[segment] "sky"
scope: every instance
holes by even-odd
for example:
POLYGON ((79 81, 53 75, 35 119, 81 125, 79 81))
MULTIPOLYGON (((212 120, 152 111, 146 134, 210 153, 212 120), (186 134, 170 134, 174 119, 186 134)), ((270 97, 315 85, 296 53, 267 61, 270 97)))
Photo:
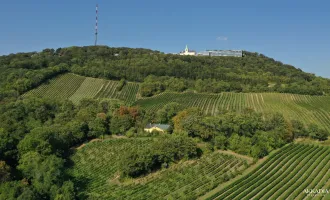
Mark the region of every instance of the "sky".
POLYGON ((37 51, 47 48, 55 48, 73 46, 86 46, 94 44, 95 13, 95 4, 99 4, 98 37, 98 44, 113 47, 147 48, 168 53, 176 53, 183 50, 187 44, 190 50, 202 51, 208 49, 239 49, 261 53, 267 56, 317 75, 330 78, 330 1, 322 0, 307 1, 303 0, 278 0, 274 1, 260 0, 225 0, 161 0, 70 0, 58 0, 54 1, 46 0, 35 0, 31 1, 21 0, 0 0, 0 55, 6 55, 11 53, 37 51))

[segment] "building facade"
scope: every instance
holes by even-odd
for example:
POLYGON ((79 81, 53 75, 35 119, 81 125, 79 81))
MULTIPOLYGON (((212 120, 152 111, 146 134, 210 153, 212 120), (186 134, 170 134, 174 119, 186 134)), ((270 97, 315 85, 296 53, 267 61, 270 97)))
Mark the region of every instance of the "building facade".
POLYGON ((188 55, 195 56, 196 55, 196 51, 191 51, 189 50, 187 44, 185 50, 179 53, 179 55, 188 55))
POLYGON ((239 57, 243 57, 243 51, 241 50, 207 50, 205 51, 199 52, 198 55, 201 56, 226 56, 239 57))
POLYGON ((155 130, 156 130, 156 131, 164 133, 169 129, 170 125, 166 124, 153 124, 149 123, 149 125, 148 123, 144 129, 144 131, 152 133, 151 132, 155 130))
POLYGON ((189 50, 187 44, 185 50, 180 52, 179 55, 184 55, 197 56, 195 55, 202 56, 222 56, 239 57, 243 57, 243 51, 241 50, 208 50, 202 51, 198 53, 195 52, 197 51, 189 50))

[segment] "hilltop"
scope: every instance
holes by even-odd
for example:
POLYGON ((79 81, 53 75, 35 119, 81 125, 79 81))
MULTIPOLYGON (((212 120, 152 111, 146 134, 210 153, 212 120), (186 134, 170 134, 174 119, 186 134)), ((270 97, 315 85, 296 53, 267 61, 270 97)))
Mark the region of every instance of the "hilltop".
POLYGON ((142 96, 150 96, 167 90, 180 92, 191 89, 201 92, 215 93, 226 92, 273 92, 318 95, 330 94, 330 79, 318 77, 313 74, 307 73, 290 65, 287 65, 258 53, 244 52, 243 58, 229 57, 184 56, 165 54, 160 52, 147 49, 117 48, 112 48, 105 46, 88 46, 86 47, 72 47, 55 49, 46 49, 41 52, 18 53, 0 57, 0 100, 9 97, 17 97, 25 92, 62 73, 70 72, 84 76, 114 80, 124 79, 128 81, 142 82, 141 91, 142 96))

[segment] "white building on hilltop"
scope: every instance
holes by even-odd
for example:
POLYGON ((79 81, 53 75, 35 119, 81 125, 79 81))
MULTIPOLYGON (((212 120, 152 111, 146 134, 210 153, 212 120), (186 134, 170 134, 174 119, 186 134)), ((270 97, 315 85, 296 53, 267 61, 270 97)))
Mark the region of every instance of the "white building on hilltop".
POLYGON ((205 51, 200 52, 196 55, 201 56, 226 56, 239 57, 243 57, 243 51, 241 50, 207 50, 205 51))
POLYGON ((188 55, 195 56, 196 55, 196 51, 191 51, 189 50, 187 44, 185 50, 185 51, 180 52, 179 55, 188 55))

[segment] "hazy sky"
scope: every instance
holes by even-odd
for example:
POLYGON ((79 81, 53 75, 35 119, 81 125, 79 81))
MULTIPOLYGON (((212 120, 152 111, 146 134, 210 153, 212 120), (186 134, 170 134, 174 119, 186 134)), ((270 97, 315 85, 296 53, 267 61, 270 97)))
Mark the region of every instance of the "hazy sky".
POLYGON ((274 1, 218 0, 168 0, 164 1, 152 0, 96 0, 58 0, 54 1, 44 0, 35 0, 31 1, 21 0, 0 0, 0 55, 18 52, 39 51, 45 48, 51 48, 92 45, 94 41, 95 11, 95 4, 99 3, 99 44, 111 46, 139 47, 148 48, 165 52, 179 52, 188 44, 189 48, 198 51, 209 49, 240 49, 262 53, 275 59, 321 76, 330 77, 330 1, 278 0, 274 1))

